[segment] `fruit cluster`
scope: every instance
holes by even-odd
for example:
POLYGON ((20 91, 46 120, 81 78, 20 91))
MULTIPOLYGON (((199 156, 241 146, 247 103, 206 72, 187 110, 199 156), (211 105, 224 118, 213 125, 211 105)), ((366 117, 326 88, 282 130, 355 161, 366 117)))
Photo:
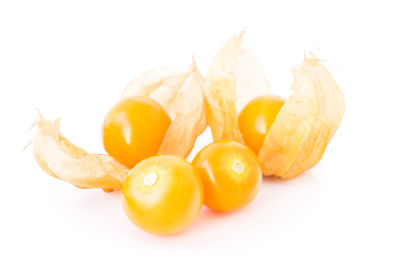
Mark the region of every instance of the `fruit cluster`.
POLYGON ((215 57, 205 79, 199 72, 194 61, 187 72, 161 68, 144 73, 132 81, 123 92, 121 100, 114 105, 106 116, 103 125, 103 144, 108 155, 90 154, 69 142, 60 132, 59 119, 53 122, 42 117, 37 121, 38 131, 33 140, 34 156, 40 167, 48 174, 81 188, 101 188, 108 192, 122 189, 124 209, 131 221, 144 230, 154 234, 165 235, 178 233, 191 224, 197 216, 203 204, 216 211, 233 211, 243 207, 252 201, 259 191, 263 175, 272 175, 282 178, 292 178, 317 164, 340 123, 344 112, 344 100, 341 91, 328 71, 315 56, 305 57, 305 61, 293 68, 294 81, 292 86, 294 93, 287 100, 269 94, 269 83, 251 51, 241 48, 242 35, 230 39, 215 57), (185 160, 197 138, 209 125, 215 141, 203 148, 190 163, 185 160))

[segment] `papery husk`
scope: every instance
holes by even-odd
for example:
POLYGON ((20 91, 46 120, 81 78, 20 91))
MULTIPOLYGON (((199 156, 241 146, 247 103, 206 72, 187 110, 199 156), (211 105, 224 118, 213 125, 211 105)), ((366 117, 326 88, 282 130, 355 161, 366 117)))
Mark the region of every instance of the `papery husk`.
POLYGON ((48 174, 54 177, 74 185, 80 188, 102 188, 108 191, 121 189, 129 170, 124 166, 113 160, 110 156, 98 154, 89 154, 84 150, 74 145, 63 136, 60 131, 60 119, 53 121, 46 120, 41 114, 40 117, 35 123, 38 128, 35 136, 32 141, 34 152, 34 157, 41 168, 48 174))
MULTIPOLYGON (((127 98, 132 96, 149 97, 160 103, 168 113, 172 121, 166 133, 157 154, 168 154, 185 157, 190 153, 198 135, 202 133, 206 127, 205 107, 202 88, 204 81, 194 61, 188 72, 182 72, 165 68, 160 68, 140 75, 130 83, 123 93, 122 98, 127 98)), ((32 141, 34 149, 34 156, 40 167, 48 174, 69 183, 81 188, 102 188, 107 192, 121 189, 129 170, 108 155, 90 154, 70 142, 61 134, 59 126, 61 120, 48 121, 41 114, 36 123, 38 130, 32 141)))
POLYGON ((339 87, 329 72, 319 59, 313 55, 305 58, 304 62, 294 67, 292 71, 294 79, 292 87, 294 93, 286 102, 279 113, 274 123, 265 138, 264 143, 258 154, 264 175, 272 175, 284 178, 291 178, 296 176, 316 165, 322 157, 326 147, 340 124, 344 111, 344 97, 339 87))
MULTIPOLYGON (((264 143, 258 154, 264 174, 277 176, 283 178, 292 178, 317 164, 321 158, 327 145, 340 124, 344 111, 344 98, 337 84, 322 63, 312 54, 311 57, 305 57, 304 63, 298 65, 293 68, 294 81, 292 86, 294 93, 285 103, 265 138, 264 143)), ((242 35, 234 37, 226 43, 213 60, 207 75, 204 89, 207 102, 207 119, 212 131, 214 140, 232 140, 244 143, 238 127, 238 112, 251 100, 262 95, 269 95, 269 85, 262 70, 251 55, 241 48, 242 35)))
POLYGON ((211 64, 205 80, 204 92, 207 102, 207 120, 212 132, 214 140, 232 140, 243 143, 243 139, 239 130, 238 123, 238 112, 251 100, 256 97, 268 94, 270 89, 268 81, 261 66, 257 62, 254 55, 250 50, 241 48, 242 38, 243 34, 235 36, 227 42, 214 58, 211 64))
POLYGON ((204 79, 198 70, 194 61, 187 72, 183 72, 162 68, 153 70, 143 74, 132 81, 123 92, 122 99, 136 96, 143 97, 148 97, 153 99, 163 106, 171 118, 171 123, 163 139, 163 141, 158 151, 158 154, 166 154, 175 155, 184 158, 190 153, 194 145, 196 139, 205 129, 207 125, 205 111, 205 104, 202 90, 204 79))

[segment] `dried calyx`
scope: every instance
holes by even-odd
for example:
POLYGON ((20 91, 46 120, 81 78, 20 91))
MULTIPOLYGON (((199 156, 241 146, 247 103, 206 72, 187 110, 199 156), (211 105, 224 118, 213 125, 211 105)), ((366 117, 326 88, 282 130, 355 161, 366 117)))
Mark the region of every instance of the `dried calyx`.
POLYGON ((211 129, 214 140, 226 139, 227 140, 234 140, 238 142, 244 143, 238 127, 238 112, 250 101, 255 97, 267 94, 269 93, 269 83, 262 68, 257 62, 255 56, 251 50, 241 48, 242 37, 243 33, 239 36, 235 36, 227 42, 214 58, 211 64, 207 74, 204 87, 204 91, 207 102, 207 121, 211 129))
POLYGON ((204 79, 198 70, 194 61, 187 72, 181 72, 170 69, 161 68, 150 71, 139 76, 130 83, 122 94, 122 98, 127 98, 133 96, 148 97, 153 99, 163 106, 168 113, 172 121, 168 130, 158 151, 158 154, 170 154, 185 158, 189 154, 192 149, 196 139, 205 129, 207 125, 205 114, 205 103, 203 97, 203 88, 204 79))
POLYGON ((129 170, 125 167, 117 162, 108 155, 90 154, 68 141, 60 132, 60 119, 53 121, 46 120, 41 114, 40 117, 36 122, 37 127, 37 132, 32 141, 34 150, 34 156, 38 164, 47 174, 67 182, 81 188, 101 188, 110 190, 121 189, 129 170))
MULTIPOLYGON (((144 73, 133 80, 123 92, 122 98, 128 98, 133 96, 148 97, 155 100, 165 108, 172 120, 157 154, 170 154, 186 158, 192 149, 196 139, 205 129, 208 122, 215 140, 226 139, 244 143, 238 125, 238 112, 250 101, 258 96, 269 95, 269 83, 263 71, 252 52, 241 47, 242 34, 228 41, 214 58, 205 79, 201 75, 194 61, 187 72, 182 72, 171 69, 161 68, 144 73)), ((263 145, 257 154, 264 174, 287 178, 293 177, 316 165, 321 158, 327 145, 341 122, 344 110, 344 101, 343 96, 336 82, 320 60, 312 55, 293 68, 293 94, 284 104, 264 139, 263 145)), ((121 189, 129 170, 107 155, 90 154, 68 141, 61 133, 59 127, 59 119, 53 122, 40 117, 36 123, 38 127, 37 133, 33 139, 34 155, 40 167, 48 174, 81 188, 102 188, 106 191, 121 189)))
MULTIPOLYGON (((187 72, 179 72, 169 69, 161 68, 150 71, 139 76, 130 83, 123 93, 122 98, 128 98, 132 96, 150 97, 162 105, 168 113, 172 121, 165 135, 162 143, 158 151, 159 154, 171 154, 185 158, 191 152, 196 138, 206 129, 205 106, 202 91, 203 79, 194 62, 187 72)), ((129 170, 107 155, 90 154, 68 141, 61 133, 59 127, 59 119, 53 122, 41 117, 36 122, 38 128, 37 133, 32 141, 34 148, 34 156, 39 165, 47 174, 82 188, 102 188, 106 191, 121 189, 129 170)))
MULTIPOLYGON (((304 62, 295 66, 292 71, 294 79, 292 87, 294 93, 285 103, 268 133, 265 137, 263 145, 258 153, 264 175, 272 175, 283 178, 292 178, 317 164, 321 158, 327 145, 341 122, 344 111, 344 98, 336 82, 320 60, 311 54, 310 58, 305 56, 304 62)), ((227 42, 213 60, 206 78, 205 87, 205 94, 207 101, 207 120, 211 128, 214 140, 225 139, 231 139, 242 143, 243 141, 238 125, 238 113, 247 102, 259 96, 269 94, 269 86, 265 77, 256 63, 253 56, 249 57, 247 51, 241 48, 241 36, 233 38, 227 42), (253 70, 238 68, 251 61, 253 70)))

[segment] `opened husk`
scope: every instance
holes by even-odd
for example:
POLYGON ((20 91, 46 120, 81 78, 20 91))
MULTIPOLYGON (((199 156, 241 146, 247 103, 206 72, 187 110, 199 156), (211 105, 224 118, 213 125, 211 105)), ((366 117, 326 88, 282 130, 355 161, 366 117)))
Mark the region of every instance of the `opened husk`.
POLYGON ((294 67, 292 71, 294 79, 292 87, 294 93, 286 102, 279 113, 274 123, 265 138, 264 143, 258 154, 264 175, 274 175, 283 178, 291 178, 296 176, 316 165, 322 157, 325 149, 341 122, 344 111, 344 98, 337 84, 331 75, 322 63, 315 56, 311 55, 311 57, 305 57, 304 62, 294 67))
MULTIPOLYGON (((343 94, 336 82, 321 61, 313 55, 308 58, 306 57, 304 62, 298 65, 293 68, 294 81, 292 87, 295 92, 304 87, 309 90, 309 94, 316 100, 317 108, 317 115, 315 116, 306 140, 302 144, 295 161, 288 170, 283 173, 282 171, 276 172, 284 178, 291 178, 316 165, 322 157, 326 147, 332 138, 340 124, 343 117, 345 106, 343 94), (301 74, 304 74, 306 78, 303 82, 301 74)), ((268 165, 264 168, 268 173, 268 165)), ((265 162, 267 165, 269 162, 265 162)), ((265 143, 268 139, 266 138, 265 143)))
MULTIPOLYGON (((251 51, 241 48, 242 34, 228 41, 213 59, 205 80, 200 74, 194 61, 187 72, 164 68, 155 69, 137 77, 123 90, 122 99, 136 96, 152 98, 163 106, 171 118, 171 123, 158 150, 158 154, 168 154, 186 157, 192 149, 196 139, 205 129, 208 121, 214 140, 227 139, 244 143, 238 125, 238 112, 250 101, 256 97, 269 94, 269 83, 263 71, 251 51)), ((264 174, 277 176, 283 178, 291 178, 314 166, 321 158, 327 145, 340 124, 344 110, 344 98, 338 86, 326 68, 315 56, 312 55, 293 68, 294 81, 292 87, 294 93, 285 103, 265 138, 258 155, 264 174)), ((107 155, 90 154, 69 142, 61 133, 59 127, 59 119, 53 122, 45 119, 41 116, 37 122, 38 130, 33 140, 34 156, 41 168, 48 174, 81 188, 102 188, 106 191, 120 190, 129 170, 107 155)))
POLYGON ((123 93, 122 98, 126 98, 132 96, 150 97, 162 105, 169 115, 172 121, 168 129, 157 154, 169 154, 179 156, 184 158, 189 154, 192 149, 196 139, 205 129, 207 125, 205 114, 205 105, 202 90, 204 80, 197 67, 194 61, 190 67, 188 72, 176 72, 170 71, 170 76, 165 76, 165 69, 156 69, 146 73, 138 77, 130 83, 123 93))
MULTIPOLYGON (((204 79, 202 77, 193 61, 188 72, 181 72, 170 69, 162 68, 145 73, 139 76, 130 83, 123 93, 122 98, 127 98, 133 96, 149 97, 160 103, 168 113, 172 121, 165 135, 162 143, 158 151, 159 154, 168 154, 186 157, 192 149, 197 136, 203 132, 206 127, 205 107, 202 89, 204 79)), ((107 155, 90 154, 68 141, 61 133, 59 127, 59 119, 53 122, 45 119, 41 116, 36 122, 38 128, 37 133, 32 141, 34 149, 34 156, 40 167, 48 174, 69 183, 81 188, 103 188, 106 192, 121 189, 129 170, 107 155)))
MULTIPOLYGON (((264 174, 277 176, 283 178, 291 178, 316 165, 321 158, 327 145, 340 124, 344 111, 344 98, 336 82, 321 62, 312 54, 309 58, 305 57, 304 62, 294 67, 293 72, 294 79, 292 87, 294 93, 285 103, 265 138, 264 143, 258 154, 264 174)), ((254 80, 258 82, 267 82, 263 73, 259 71, 258 65, 246 66, 242 64, 240 60, 246 58, 244 50, 240 48, 241 42, 241 36, 230 39, 215 57, 208 72, 205 85, 205 94, 207 101, 207 118, 215 140, 225 139, 243 142, 238 126, 238 113, 246 103, 260 95, 268 95, 269 89, 268 83, 255 83, 251 85, 242 84, 242 88, 238 82, 254 80), (241 70, 235 68, 241 65, 241 70)))
POLYGON ((205 82, 204 90, 207 102, 207 120, 212 132, 214 140, 218 140, 222 139, 233 140, 243 143, 243 139, 239 130, 237 114, 250 100, 258 96, 269 94, 269 83, 262 68, 257 62, 254 55, 250 50, 241 48, 242 38, 243 32, 240 36, 235 36, 227 42, 214 58, 210 66, 205 82))
POLYGON ((35 136, 32 141, 34 150, 34 157, 41 168, 48 174, 69 183, 81 188, 102 188, 111 190, 120 189, 128 173, 128 169, 111 158, 110 156, 97 154, 90 154, 68 141, 60 132, 60 119, 53 121, 46 120, 41 114, 40 117, 36 122, 38 128, 35 136))

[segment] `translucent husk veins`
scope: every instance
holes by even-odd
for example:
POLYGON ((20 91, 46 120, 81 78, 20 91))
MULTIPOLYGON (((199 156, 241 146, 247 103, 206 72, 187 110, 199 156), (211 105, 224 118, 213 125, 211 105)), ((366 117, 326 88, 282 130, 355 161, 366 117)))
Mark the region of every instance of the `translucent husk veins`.
MULTIPOLYGON (((168 154, 186 157, 192 149, 197 136, 203 132, 207 125, 205 117, 205 106, 202 90, 203 79, 194 62, 187 72, 180 72, 170 69, 161 68, 150 71, 139 76, 130 83, 123 93, 122 98, 127 98, 134 96, 149 97, 160 103, 166 110, 170 116, 172 121, 165 135, 162 143, 158 151, 159 154, 168 154)), ((90 154, 70 142, 61 134, 59 126, 59 119, 53 122, 47 120, 40 114, 40 118, 36 121, 37 133, 33 139, 34 157, 41 168, 50 175, 81 188, 103 188, 106 192, 121 189, 129 170, 107 155, 90 154)))
POLYGON ((204 83, 204 79, 198 70, 194 60, 188 72, 179 72, 162 68, 148 72, 138 77, 129 84, 122 94, 122 98, 126 98, 132 96, 139 96, 152 98, 163 106, 170 116, 172 121, 168 130, 158 151, 158 154, 169 154, 179 156, 184 158, 189 154, 192 149, 196 139, 205 129, 207 125, 205 114, 205 105, 202 88, 204 83))
MULTIPOLYGON (((269 82, 251 50, 241 48, 242 34, 229 40, 213 59, 205 79, 201 75, 194 61, 187 72, 164 68, 155 69, 138 76, 123 90, 122 99, 134 96, 147 97, 153 99, 163 106, 172 120, 157 154, 170 154, 185 158, 191 151, 196 139, 205 129, 208 123, 211 129, 214 140, 233 140, 244 143, 238 125, 238 113, 250 101, 258 96, 269 95, 270 89, 269 82)), ((264 174, 285 178, 292 178, 316 165, 322 157, 326 147, 340 124, 344 111, 344 98, 337 84, 329 72, 317 57, 311 54, 304 62, 295 66, 292 71, 293 75, 292 94, 286 101, 265 138, 263 145, 257 154, 264 174)), ((48 121, 41 115, 36 122, 37 132, 33 139, 34 157, 41 168, 50 175, 81 188, 103 188, 106 192, 121 189, 129 170, 108 155, 90 154, 68 141, 60 132, 60 120, 48 121)))
POLYGON ((60 132, 60 119, 53 121, 46 120, 41 114, 40 118, 36 121, 37 131, 35 136, 32 141, 34 152, 34 156, 38 164, 47 174, 81 188, 100 188, 114 190, 121 189, 123 183, 129 170, 125 167, 114 160, 110 156, 98 154, 90 154, 68 141, 60 132))
MULTIPOLYGON (((294 78, 292 88, 294 92, 285 103, 265 138, 264 143, 258 154, 259 159, 264 175, 272 175, 283 178, 291 178, 296 176, 316 165, 322 157, 326 147, 340 124, 344 111, 344 99, 341 91, 332 76, 318 58, 311 54, 310 58, 305 56, 304 62, 295 66, 292 71, 294 78)), ((241 88, 239 82, 249 81, 268 82, 258 66, 253 64, 251 69, 236 69, 235 66, 242 66, 241 61, 246 58, 245 50, 241 48, 241 35, 228 41, 214 58, 206 78, 204 90, 207 101, 207 119, 212 131, 214 140, 227 139, 243 142, 237 123, 238 113, 247 102, 261 95, 269 95, 269 83, 254 83, 254 88, 247 86, 241 88)))
POLYGON ((212 132, 214 140, 226 139, 227 140, 234 140, 243 144, 243 140, 239 130, 237 114, 252 98, 269 93, 269 83, 260 65, 258 64, 254 55, 250 50, 241 48, 242 38, 243 32, 240 36, 235 36, 227 42, 214 58, 208 71, 205 82, 204 91, 207 102, 207 120, 212 132))

